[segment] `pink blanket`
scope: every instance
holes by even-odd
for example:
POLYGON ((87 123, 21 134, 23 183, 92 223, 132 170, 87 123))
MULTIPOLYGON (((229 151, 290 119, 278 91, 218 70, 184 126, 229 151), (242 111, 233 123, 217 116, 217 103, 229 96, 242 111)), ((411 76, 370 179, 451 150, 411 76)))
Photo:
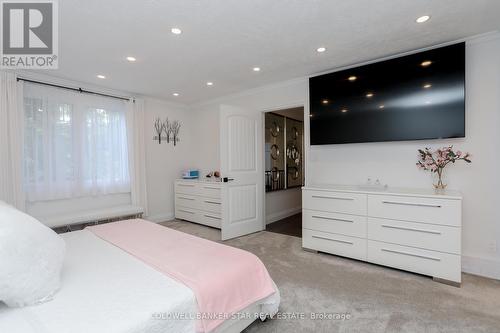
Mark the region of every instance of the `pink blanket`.
POLYGON ((203 332, 210 332, 233 314, 275 292, 272 281, 263 263, 254 255, 248 252, 210 241, 139 219, 135 219, 88 227, 87 229, 99 237, 131 254, 150 266, 170 277, 184 284, 194 292, 201 317, 201 327, 203 332))

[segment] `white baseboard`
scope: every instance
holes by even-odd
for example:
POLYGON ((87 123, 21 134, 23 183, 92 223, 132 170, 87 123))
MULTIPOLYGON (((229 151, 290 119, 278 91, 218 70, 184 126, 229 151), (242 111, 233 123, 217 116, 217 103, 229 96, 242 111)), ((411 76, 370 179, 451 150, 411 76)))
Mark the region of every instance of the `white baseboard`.
POLYGON ((500 279, 500 260, 492 258, 486 258, 467 256, 462 256, 462 270, 463 272, 481 276, 494 279, 500 279))
POLYGON ((302 207, 295 207, 290 209, 271 214, 266 216, 266 224, 269 224, 280 220, 296 214, 300 213, 302 209, 302 207))
POLYGON ((175 218, 175 214, 173 213, 167 213, 163 214, 160 214, 152 215, 145 217, 146 220, 157 223, 174 220, 173 219, 175 218))

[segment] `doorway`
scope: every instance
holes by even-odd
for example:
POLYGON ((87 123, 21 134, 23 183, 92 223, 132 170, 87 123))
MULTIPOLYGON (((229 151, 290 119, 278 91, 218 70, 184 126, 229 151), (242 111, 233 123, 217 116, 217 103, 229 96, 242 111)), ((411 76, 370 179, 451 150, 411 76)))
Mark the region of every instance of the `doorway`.
POLYGON ((266 230, 297 237, 302 237, 302 220, 301 211, 302 207, 301 196, 301 188, 304 184, 304 160, 304 107, 294 107, 265 113, 264 148, 265 174, 265 202, 266 230))

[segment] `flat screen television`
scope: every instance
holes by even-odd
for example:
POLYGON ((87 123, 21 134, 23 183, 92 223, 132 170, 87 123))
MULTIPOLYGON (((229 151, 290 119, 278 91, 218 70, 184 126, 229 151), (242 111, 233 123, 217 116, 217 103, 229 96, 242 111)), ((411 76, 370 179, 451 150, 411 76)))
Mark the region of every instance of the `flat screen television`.
POLYGON ((327 74, 309 78, 310 108, 310 145, 338 144, 371 142, 417 140, 465 137, 465 42, 449 46, 327 74))

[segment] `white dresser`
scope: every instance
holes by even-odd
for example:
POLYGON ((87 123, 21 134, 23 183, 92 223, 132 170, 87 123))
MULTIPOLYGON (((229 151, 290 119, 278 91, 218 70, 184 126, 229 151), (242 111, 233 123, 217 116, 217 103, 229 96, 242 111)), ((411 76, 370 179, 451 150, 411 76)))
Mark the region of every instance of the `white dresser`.
POLYGON ((181 219, 221 229, 222 212, 221 208, 222 204, 221 200, 224 183, 206 180, 177 180, 175 183, 175 218, 181 219))
POLYGON ((460 285, 461 279, 461 231, 462 199, 460 193, 452 191, 437 195, 431 190, 394 189, 376 190, 352 186, 317 185, 303 188, 303 248, 334 254, 431 276, 436 280, 460 285))

